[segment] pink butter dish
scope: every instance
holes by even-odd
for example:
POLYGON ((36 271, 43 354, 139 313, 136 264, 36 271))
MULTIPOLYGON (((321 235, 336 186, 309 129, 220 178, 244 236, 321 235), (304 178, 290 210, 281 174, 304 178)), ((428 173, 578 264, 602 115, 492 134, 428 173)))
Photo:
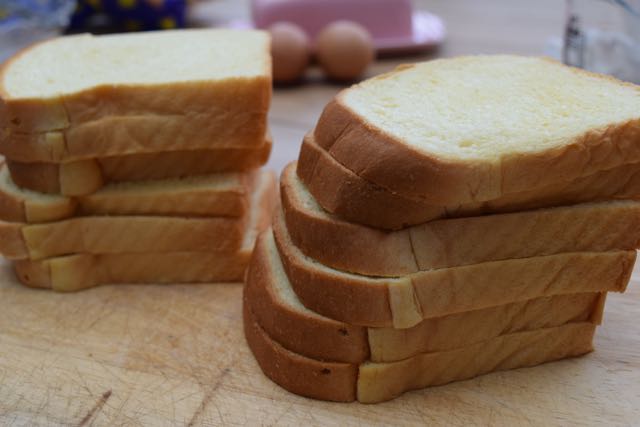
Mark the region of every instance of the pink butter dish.
POLYGON ((258 28, 265 29, 278 22, 289 22, 300 26, 313 41, 317 35, 326 25, 341 20, 354 21, 365 27, 372 36, 376 50, 380 53, 411 52, 431 48, 441 43, 445 36, 445 27, 443 22, 438 16, 422 11, 413 11, 411 0, 252 0, 251 4, 253 23, 235 21, 229 24, 237 28, 258 28))

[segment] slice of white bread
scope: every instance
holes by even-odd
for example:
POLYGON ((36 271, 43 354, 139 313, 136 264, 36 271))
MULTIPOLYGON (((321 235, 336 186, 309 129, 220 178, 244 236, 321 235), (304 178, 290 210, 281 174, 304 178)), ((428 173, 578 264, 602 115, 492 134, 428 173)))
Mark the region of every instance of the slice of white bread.
POLYGON ((241 248, 245 232, 250 222, 250 213, 255 210, 270 209, 276 191, 274 174, 268 173, 261 176, 250 199, 250 210, 241 218, 213 217, 196 218, 192 217, 146 216, 95 216, 79 217, 42 224, 31 224, 0 222, 0 251, 6 258, 37 260, 56 256, 80 253, 99 254, 161 252, 203 252, 220 251, 235 252, 241 248))
POLYGON ((352 274, 330 268, 303 254, 292 242, 287 231, 281 209, 276 209, 272 226, 276 243, 286 272, 293 289, 306 307, 327 317, 361 326, 405 328, 412 327, 425 319, 532 299, 543 296, 588 292, 624 292, 629 281, 636 257, 636 251, 574 252, 535 257, 511 259, 424 271, 401 277, 381 278, 352 274))
POLYGON ((99 215, 121 215, 239 217, 244 216, 249 207, 249 198, 255 183, 265 172, 231 173, 196 176, 178 179, 155 180, 110 184, 92 194, 75 198, 34 192, 19 188, 13 183, 6 167, 0 164, 0 221, 32 223, 53 221, 76 216, 99 215))
POLYGON ((37 261, 23 260, 14 261, 15 275, 21 283, 28 287, 50 289, 59 292, 72 292, 103 285, 116 284, 161 284, 239 282, 243 280, 243 276, 250 257, 250 249, 237 252, 177 252, 155 253, 99 254, 80 254, 55 257, 37 261))
POLYGON ((0 127, 21 132, 36 132, 72 128, 76 125, 114 116, 157 116, 168 121, 188 122, 196 117, 210 121, 210 125, 198 131, 206 134, 199 141, 209 138, 209 144, 239 142, 255 135, 261 138, 266 128, 266 117, 271 91, 271 65, 269 36, 265 32, 226 30, 198 29, 91 36, 87 34, 56 38, 28 47, 4 63, 0 70, 0 127))
POLYGON ((640 162, 640 87, 574 68, 547 59, 505 56, 473 56, 437 60, 399 67, 394 71, 368 80, 343 91, 326 107, 315 129, 315 140, 343 165, 365 179, 397 193, 419 197, 436 206, 446 206, 498 199, 504 195, 571 180, 625 164, 640 162))
POLYGON ((388 232, 346 221, 323 210, 295 173, 295 164, 289 164, 282 173, 280 183, 282 204, 290 237, 296 246, 309 257, 335 269, 373 276, 400 276, 425 270, 515 258, 522 258, 566 252, 597 252, 615 250, 632 250, 640 247, 640 201, 619 201, 592 203, 511 213, 432 221, 401 230, 388 232))
POLYGON ((338 321, 320 315, 306 308, 300 301, 292 288, 281 261, 271 231, 266 231, 258 239, 245 281, 244 294, 258 322, 268 335, 288 350, 311 358, 338 362, 359 363, 369 360, 376 362, 390 362, 408 358, 420 353, 442 351, 462 347, 489 339, 503 334, 556 326, 571 322, 591 321, 600 324, 605 297, 605 293, 586 293, 551 296, 424 320, 413 327, 405 329, 383 328, 367 328, 338 321))
POLYGON ((593 350, 592 341, 596 326, 589 322, 571 323, 561 326, 503 335, 465 347, 447 351, 420 354, 399 362, 354 364, 313 359, 288 350, 271 338, 258 323, 245 299, 243 307, 245 337, 250 348, 264 374, 274 382, 290 392, 315 399, 344 402, 357 400, 363 403, 375 403, 392 399, 407 391, 468 379, 491 372, 532 366, 560 359, 582 355, 593 350))
POLYGON ((544 207, 550 207, 602 200, 640 198, 640 163, 630 163, 570 181, 561 181, 551 185, 531 189, 527 191, 512 193, 490 201, 459 205, 435 206, 416 199, 402 196, 388 191, 361 178, 340 164, 314 142, 313 137, 307 136, 302 146, 297 168, 298 174, 313 195, 325 209, 351 221, 383 229, 397 229, 445 217, 460 217, 491 213, 512 212, 544 207))
POLYGON ((0 153, 12 159, 27 162, 53 162, 70 161, 120 155, 191 150, 255 148, 262 145, 265 137, 265 125, 253 116, 235 119, 238 123, 231 123, 227 129, 222 121, 228 118, 227 113, 215 110, 213 116, 199 115, 194 117, 177 115, 164 117, 156 116, 108 117, 75 126, 65 130, 42 133, 16 133, 0 128, 0 153))
MULTIPOLYGON (((101 254, 78 254, 44 259, 39 261, 23 260, 14 260, 14 268, 18 280, 25 285, 30 287, 51 289, 55 291, 64 292, 76 291, 105 284, 150 283, 174 283, 235 282, 242 281, 258 234, 270 225, 272 201, 265 199, 264 205, 257 206, 249 213, 249 224, 245 231, 241 247, 237 252, 188 252, 101 254)), ((273 188, 273 173, 269 177, 273 188)))
POLYGON ((268 160, 272 146, 270 136, 261 146, 254 148, 239 148, 179 151, 136 154, 88 159, 63 163, 35 162, 28 163, 5 159, 14 182, 21 187, 44 193, 78 196, 93 193, 106 184, 112 182, 125 182, 155 179, 178 178, 224 172, 251 170, 263 165, 268 160))

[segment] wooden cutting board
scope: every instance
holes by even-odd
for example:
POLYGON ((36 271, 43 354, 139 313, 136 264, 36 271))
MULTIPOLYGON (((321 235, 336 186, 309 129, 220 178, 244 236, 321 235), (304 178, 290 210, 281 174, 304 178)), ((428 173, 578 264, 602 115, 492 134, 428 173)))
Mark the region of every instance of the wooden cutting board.
POLYGON ((626 295, 610 295, 605 313, 605 322, 596 335, 596 351, 584 357, 521 370, 492 374, 472 380, 405 394, 392 402, 374 405, 326 403, 291 395, 264 377, 245 345, 241 330, 241 284, 177 286, 108 286, 73 294, 62 294, 24 288, 16 283, 6 262, 0 265, 0 425, 30 426, 35 425, 134 425, 155 426, 192 425, 420 425, 638 425, 640 421, 640 284, 637 276, 626 295))

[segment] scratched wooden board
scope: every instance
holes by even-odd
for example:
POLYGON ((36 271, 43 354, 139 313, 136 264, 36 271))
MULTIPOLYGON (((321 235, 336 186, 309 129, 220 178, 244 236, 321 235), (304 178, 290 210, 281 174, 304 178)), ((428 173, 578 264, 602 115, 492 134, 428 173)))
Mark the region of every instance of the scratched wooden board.
POLYGON ((61 294, 24 288, 16 283, 7 264, 2 262, 0 271, 0 425, 32 426, 77 425, 314 425, 405 424, 458 425, 481 424, 504 425, 632 425, 640 422, 640 283, 632 283, 626 295, 610 295, 604 322, 597 335, 595 352, 583 358, 553 363, 545 366, 488 375, 480 378, 407 394, 391 402, 375 405, 324 403, 291 395, 265 378, 246 347, 241 330, 241 284, 177 286, 108 286, 73 294, 61 294))

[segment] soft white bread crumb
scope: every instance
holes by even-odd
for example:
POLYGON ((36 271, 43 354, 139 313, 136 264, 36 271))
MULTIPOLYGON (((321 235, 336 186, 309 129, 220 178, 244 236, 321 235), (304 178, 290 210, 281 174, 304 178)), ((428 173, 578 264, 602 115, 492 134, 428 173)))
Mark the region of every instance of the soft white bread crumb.
POLYGON ((475 56, 438 60, 402 67, 343 91, 325 109, 315 129, 314 139, 339 162, 361 177, 395 193, 417 197, 439 206, 497 199, 503 195, 570 180, 629 163, 640 161, 640 87, 543 59, 512 56, 475 56))
POLYGON ((57 38, 37 45, 13 60, 2 77, 3 95, 9 98, 53 97, 74 93, 104 85, 152 85, 199 81, 203 82, 236 78, 249 78, 263 75, 268 59, 262 54, 268 39, 264 33, 248 31, 220 30, 183 30, 95 36, 87 34, 57 38))
POLYGON ((535 152, 563 145, 567 140, 593 128, 640 118, 640 89, 598 76, 578 72, 574 69, 536 58, 508 56, 478 56, 428 62, 405 68, 400 72, 365 81, 354 90, 346 91, 341 99, 348 107, 384 132, 423 152, 435 154, 442 159, 493 160, 509 154, 535 152))
MULTIPOLYGON (((225 129, 241 134, 235 139, 242 140, 266 131, 266 115, 271 94, 271 59, 269 53, 270 38, 265 32, 209 29, 198 29, 98 36, 84 35, 63 37, 36 44, 18 53, 0 67, 0 127, 11 132, 4 137, 17 137, 33 133, 70 129, 81 123, 90 123, 111 117, 163 118, 179 129, 184 119, 204 123, 202 132, 215 146, 217 133, 228 139, 225 129), (255 124, 254 132, 243 135, 241 127, 248 121, 255 124)), ((140 132, 129 127, 128 132, 140 132)), ((154 136, 146 132, 145 139, 154 136)))

